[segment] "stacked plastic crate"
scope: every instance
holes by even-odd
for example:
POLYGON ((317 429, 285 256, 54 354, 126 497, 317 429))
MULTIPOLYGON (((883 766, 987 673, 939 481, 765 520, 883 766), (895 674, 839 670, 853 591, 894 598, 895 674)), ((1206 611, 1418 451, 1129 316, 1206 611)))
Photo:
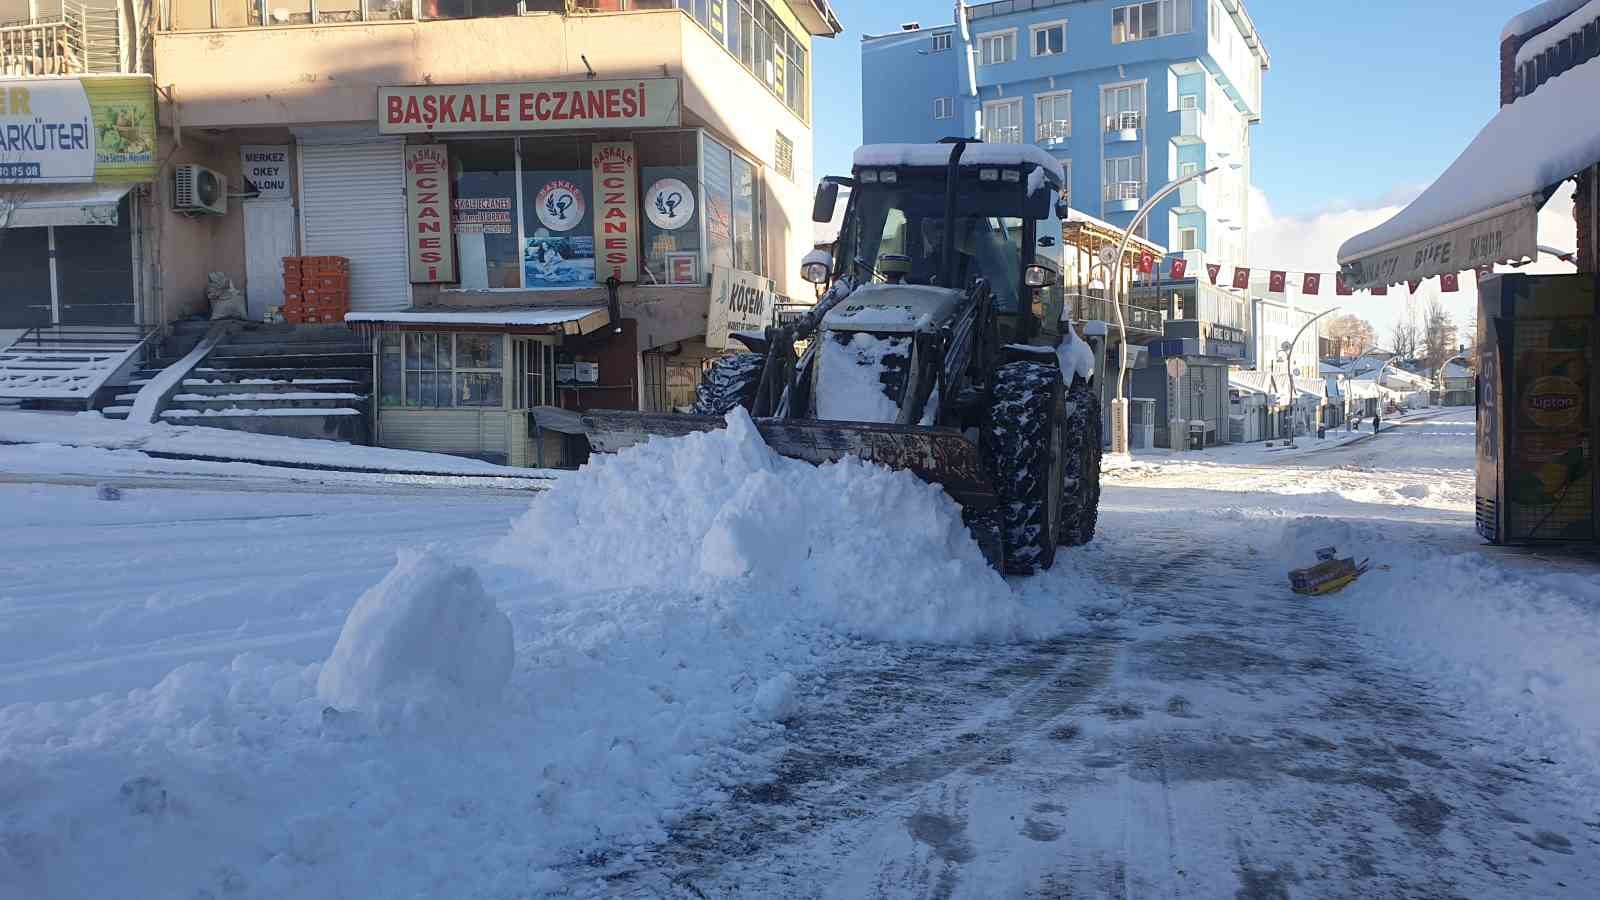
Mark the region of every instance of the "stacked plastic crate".
POLYGON ((331 256, 283 257, 283 271, 285 296, 283 310, 285 320, 293 324, 342 323, 349 310, 349 261, 347 257, 331 256))

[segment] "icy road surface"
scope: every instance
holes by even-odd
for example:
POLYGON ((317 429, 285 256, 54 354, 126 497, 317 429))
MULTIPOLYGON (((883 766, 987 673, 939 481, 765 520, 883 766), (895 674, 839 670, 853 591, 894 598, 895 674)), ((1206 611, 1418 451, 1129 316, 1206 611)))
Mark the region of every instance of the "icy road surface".
MULTIPOLYGON (((1041 640, 993 643, 956 637, 985 632, 977 612, 929 645, 830 633, 825 615, 873 635, 896 632, 884 611, 801 593, 767 598, 675 583, 643 588, 581 553, 586 539, 551 526, 521 567, 489 558, 532 504, 591 522, 580 490, 530 495, 491 485, 305 484, 195 464, 193 478, 125 465, 50 467, 42 453, 0 483, 0 900, 92 896, 110 882, 139 897, 745 897, 774 898, 1243 897, 1587 898, 1600 877, 1600 590, 1591 561, 1482 548, 1472 531, 1471 410, 1409 420, 1353 444, 1280 456, 1255 448, 1224 449, 1194 461, 1156 456, 1108 482, 1097 542, 1059 555, 1056 572, 1014 582, 997 628, 1050 632, 1041 640), (377 730, 325 707, 315 683, 353 604, 394 569, 396 551, 422 547, 475 567, 515 627, 516 668, 500 705, 437 730, 377 730), (1340 595, 1312 600, 1289 593, 1285 574, 1327 543, 1372 560, 1376 569, 1340 595), (92 481, 102 471, 128 488, 121 502, 96 501, 92 481), (585 592, 551 586, 588 572, 604 587, 585 592)), ((708 509, 730 541, 715 565, 761 557, 740 535, 765 534, 758 497, 708 509)), ((894 515, 930 502, 893 480, 835 472, 894 515)), ((615 556, 627 521, 679 528, 687 515, 627 505, 602 510, 615 556)), ((963 582, 972 605, 997 604, 1005 586, 963 582)), ((675 489, 702 498, 723 469, 675 489)), ((665 491, 674 460, 659 458, 650 487, 665 491)), ((707 565, 691 547, 674 566, 707 565)), ((865 603, 857 582, 837 591, 865 603)))

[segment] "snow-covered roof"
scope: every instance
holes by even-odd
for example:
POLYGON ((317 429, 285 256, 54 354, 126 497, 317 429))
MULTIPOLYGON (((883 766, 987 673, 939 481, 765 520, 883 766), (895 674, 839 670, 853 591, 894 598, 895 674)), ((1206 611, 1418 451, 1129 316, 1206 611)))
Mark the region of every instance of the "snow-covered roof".
MULTIPOLYGON (((962 166, 1016 166, 1032 164, 1044 169, 1046 173, 1058 186, 1064 183, 1064 172, 1059 160, 1041 148, 1030 144, 999 144, 973 143, 966 146, 961 159, 962 166)), ((888 166, 940 167, 948 165, 953 146, 949 144, 876 144, 859 147, 854 156, 854 166, 859 167, 888 166)))
POLYGON ((1528 40, 1517 52, 1516 63, 1519 67, 1542 54, 1576 32, 1581 33, 1583 26, 1600 17, 1600 0, 1590 0, 1558 23, 1528 40))
MULTIPOLYGON (((508 308, 442 308, 389 312, 359 312, 346 314, 345 321, 351 323, 429 324, 460 326, 536 327, 562 325, 566 323, 580 323, 592 316, 608 317, 605 306, 543 306, 508 308)), ((606 324, 602 321, 595 327, 606 324)))
POLYGON ((1502 30, 1500 38, 1502 42, 1509 37, 1520 35, 1546 24, 1565 18, 1585 5, 1588 0, 1546 0, 1509 19, 1502 30))
MULTIPOLYGON (((1102 230, 1106 233, 1120 235, 1124 233, 1124 229, 1076 208, 1070 208, 1067 218, 1062 220, 1064 228, 1074 224, 1085 225, 1102 230)), ((1167 255, 1167 248, 1135 234, 1130 241, 1130 247, 1147 249, 1154 255, 1159 257, 1167 255)))
POLYGON ((1469 378, 1473 376, 1472 370, 1465 365, 1455 360, 1450 360, 1443 365, 1440 375, 1441 378, 1469 378))
POLYGON ((1410 205, 1385 223, 1346 241, 1337 255, 1349 282, 1364 287, 1457 272, 1488 263, 1517 261, 1537 255, 1536 220, 1546 190, 1600 160, 1600 117, 1574 115, 1572 110, 1588 108, 1600 91, 1600 58, 1575 67, 1542 85, 1537 91, 1501 109, 1450 167, 1410 205), (1498 240, 1476 240, 1486 232, 1498 232, 1498 240))

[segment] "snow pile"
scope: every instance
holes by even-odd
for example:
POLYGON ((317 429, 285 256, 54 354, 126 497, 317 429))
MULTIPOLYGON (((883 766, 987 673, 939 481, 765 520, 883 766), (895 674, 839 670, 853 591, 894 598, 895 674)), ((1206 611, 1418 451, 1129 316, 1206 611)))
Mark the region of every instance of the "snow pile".
POLYGON ((1066 380, 1070 384, 1074 375, 1087 379, 1093 379, 1096 363, 1093 350, 1083 338, 1077 334, 1076 328, 1069 322, 1063 321, 1064 329, 1063 340, 1057 349, 1059 364, 1066 380))
POLYGON ((1561 20, 1583 7, 1589 0, 1544 0, 1510 19, 1502 29, 1500 40, 1524 34, 1532 29, 1561 20))
POLYGON ((1584 27, 1600 17, 1600 0, 1591 0, 1543 32, 1528 40, 1517 52, 1515 62, 1519 68, 1549 49, 1558 46, 1561 41, 1569 37, 1575 37, 1581 40, 1584 27))
POLYGON ((885 338, 866 333, 856 333, 844 343, 831 334, 822 338, 817 358, 816 414, 819 419, 834 421, 893 423, 898 415, 898 405, 884 393, 885 360, 890 356, 907 357, 910 351, 911 338, 885 338))
POLYGON ((986 562, 961 521, 959 508, 942 490, 911 475, 849 459, 819 467, 778 456, 766 446, 746 412, 735 409, 726 429, 667 441, 653 440, 590 464, 539 498, 495 553, 499 560, 526 568, 568 590, 648 588, 670 583, 725 596, 756 623, 803 622, 869 638, 941 641, 1015 637, 1049 630, 1051 611, 1025 609, 986 562), (607 560, 605 566, 571 566, 567 560, 607 560))
POLYGON ((318 677, 318 695, 337 708, 378 711, 391 704, 470 707, 491 705, 499 699, 513 668, 512 623, 486 595, 477 573, 426 551, 406 551, 390 574, 360 598, 350 613, 333 652, 318 677))

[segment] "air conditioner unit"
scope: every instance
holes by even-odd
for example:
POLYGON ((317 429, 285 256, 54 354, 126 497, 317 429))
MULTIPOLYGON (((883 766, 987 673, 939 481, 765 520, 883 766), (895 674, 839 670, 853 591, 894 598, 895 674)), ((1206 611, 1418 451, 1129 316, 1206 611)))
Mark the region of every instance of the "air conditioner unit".
POLYGON ((196 164, 183 164, 175 167, 174 182, 174 207, 175 211, 219 215, 227 213, 226 186, 223 176, 216 172, 196 164))

